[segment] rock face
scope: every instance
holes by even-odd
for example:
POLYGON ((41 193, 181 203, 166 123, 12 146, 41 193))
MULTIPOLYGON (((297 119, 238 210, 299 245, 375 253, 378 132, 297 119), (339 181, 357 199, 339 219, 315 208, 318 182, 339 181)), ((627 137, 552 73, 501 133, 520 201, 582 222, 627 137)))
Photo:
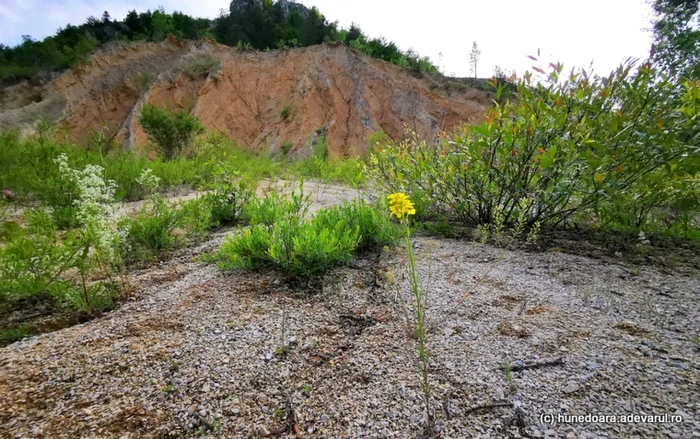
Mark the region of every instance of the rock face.
POLYGON ((291 144, 290 152, 297 154, 308 154, 310 137, 324 131, 332 153, 337 155, 362 154, 372 133, 382 130, 392 138, 402 138, 406 126, 429 140, 440 130, 451 130, 463 123, 473 123, 481 120, 484 108, 490 105, 490 94, 466 86, 447 94, 428 79, 416 77, 406 70, 383 61, 371 58, 340 45, 324 45, 283 51, 261 52, 244 52, 207 40, 195 42, 170 38, 161 43, 120 43, 109 45, 98 53, 85 65, 38 86, 17 85, 0 91, 0 129, 17 128, 29 131, 34 121, 43 116, 59 121, 78 144, 87 144, 96 129, 102 128, 128 149, 146 145, 148 140, 138 123, 139 111, 145 103, 187 110, 198 116, 209 130, 219 131, 248 148, 277 152, 282 144, 291 144), (212 59, 218 61, 219 67, 200 73, 190 67, 212 59))
POLYGON ((232 0, 230 7, 230 12, 234 13, 235 12, 239 12, 246 9, 247 7, 252 6, 262 7, 262 0, 232 0))

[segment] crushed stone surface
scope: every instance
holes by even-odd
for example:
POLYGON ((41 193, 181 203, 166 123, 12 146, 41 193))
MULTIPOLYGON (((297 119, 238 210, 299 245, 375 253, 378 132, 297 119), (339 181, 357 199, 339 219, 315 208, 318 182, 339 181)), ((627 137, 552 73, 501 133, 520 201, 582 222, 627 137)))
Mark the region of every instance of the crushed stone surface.
MULTIPOLYGON (((217 249, 229 230, 198 246, 184 249, 165 262, 132 274, 143 290, 134 300, 90 322, 17 342, 0 350, 0 438, 177 438, 212 437, 408 438, 425 437, 426 419, 417 362, 415 331, 412 327, 412 304, 403 246, 363 256, 348 267, 331 272, 321 284, 291 288, 275 273, 221 272, 215 265, 198 262, 196 256, 217 249)), ((700 303, 700 276, 694 267, 671 272, 650 265, 634 266, 613 259, 595 259, 555 251, 508 251, 463 241, 419 237, 413 238, 423 290, 427 292, 428 341, 431 357, 433 435, 444 438, 695 438, 700 436, 700 303), (680 422, 657 423, 563 422, 541 416, 555 415, 677 415, 680 422), (517 370, 519 365, 554 364, 517 370)), ((314 205, 329 205, 355 194, 335 188, 318 195, 314 205)))

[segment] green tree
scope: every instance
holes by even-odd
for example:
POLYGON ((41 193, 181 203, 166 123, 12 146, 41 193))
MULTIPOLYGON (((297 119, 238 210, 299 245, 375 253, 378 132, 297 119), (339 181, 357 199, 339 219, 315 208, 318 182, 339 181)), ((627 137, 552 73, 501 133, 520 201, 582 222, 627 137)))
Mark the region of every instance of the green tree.
POLYGON ((674 75, 688 79, 700 79, 700 5, 697 0, 654 0, 653 7, 656 17, 653 23, 654 43, 652 52, 653 59, 663 67, 671 71, 674 75))

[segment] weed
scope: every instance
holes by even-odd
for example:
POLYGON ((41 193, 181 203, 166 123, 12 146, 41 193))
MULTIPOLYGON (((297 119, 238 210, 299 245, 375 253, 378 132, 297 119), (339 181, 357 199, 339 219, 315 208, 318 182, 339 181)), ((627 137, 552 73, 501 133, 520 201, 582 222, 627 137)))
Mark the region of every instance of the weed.
MULTIPOLYGON (((129 262, 148 261, 161 254, 176 247, 180 241, 172 232, 182 223, 183 214, 178 212, 163 199, 156 191, 158 187, 158 178, 154 176, 147 170, 143 172, 139 178, 139 182, 147 191, 151 193, 149 201, 134 218, 127 218, 122 223, 126 233, 123 245, 125 251, 128 255, 129 262)), ((191 213, 192 207, 185 214, 191 213)))
POLYGON ((18 326, 11 328, 0 330, 0 345, 7 345, 20 340, 28 336, 29 330, 29 324, 25 323, 18 326))
POLYGON ((283 121, 287 121, 292 114, 295 108, 295 107, 294 103, 290 102, 286 104, 285 104, 283 108, 280 113, 280 116, 283 121))
POLYGON ((280 151, 281 151, 283 155, 287 155, 291 150, 293 146, 291 142, 287 141, 287 142, 282 143, 280 147, 280 151))
POLYGON ((148 71, 144 71, 139 73, 135 76, 134 81, 135 85, 139 93, 143 93, 147 91, 155 81, 156 77, 155 73, 148 71))
POLYGON ((432 416, 430 408, 430 400, 431 388, 429 378, 430 355, 427 347, 426 336, 425 305, 425 296, 419 287, 416 265, 416 260, 410 237, 409 216, 416 213, 415 207, 408 197, 402 193, 395 193, 389 196, 389 208, 391 215, 396 217, 400 222, 403 228, 407 257, 409 264, 408 270, 410 283, 413 296, 415 318, 414 323, 418 346, 419 370, 422 377, 421 383, 424 401, 427 422, 425 427, 426 435, 432 434, 432 416))
POLYGON ((507 382, 512 385, 513 383, 513 379, 511 371, 511 366, 510 362, 506 362, 503 367, 504 375, 506 379, 507 382))

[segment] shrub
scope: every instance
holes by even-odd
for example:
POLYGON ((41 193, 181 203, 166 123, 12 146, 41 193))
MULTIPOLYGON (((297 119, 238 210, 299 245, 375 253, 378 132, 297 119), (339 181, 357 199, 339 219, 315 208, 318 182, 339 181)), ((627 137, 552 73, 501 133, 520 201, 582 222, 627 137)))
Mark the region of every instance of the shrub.
POLYGON ((139 122, 152 141, 154 142, 165 159, 170 160, 179 155, 185 146, 189 145, 196 135, 204 133, 204 128, 198 118, 189 114, 183 110, 171 111, 147 104, 143 107, 139 118, 139 122))
POLYGON ((190 241, 197 242, 201 241, 209 236, 210 230, 213 226, 212 210, 211 206, 204 197, 180 202, 180 208, 178 212, 179 220, 180 225, 184 228, 187 237, 190 241))
POLYGON ((14 302, 25 299, 47 298, 52 297, 59 299, 66 297, 71 289, 76 287, 65 276, 72 269, 77 268, 77 260, 83 248, 77 234, 73 232, 63 236, 59 243, 57 228, 52 217, 45 210, 31 210, 26 213, 27 227, 14 232, 0 248, 0 300, 4 302, 14 302))
POLYGON ((224 225, 231 225, 235 224, 241 219, 245 204, 252 198, 252 192, 244 182, 235 183, 231 182, 220 185, 211 193, 204 196, 204 201, 209 205, 211 212, 211 223, 212 227, 216 227, 224 225))
MULTIPOLYGON (((608 77, 594 77, 584 71, 571 73, 565 80, 559 80, 564 67, 556 65, 536 84, 529 73, 518 85, 517 98, 504 101, 488 111, 485 122, 428 146, 412 133, 401 144, 387 144, 375 149, 369 161, 370 175, 393 192, 407 192, 415 201, 420 215, 422 200, 430 201, 425 207, 426 215, 445 216, 471 226, 493 223, 500 216, 504 225, 511 228, 523 214, 529 229, 536 224, 551 228, 569 221, 576 215, 597 212, 610 208, 640 227, 647 219, 646 213, 654 206, 669 206, 669 191, 660 191, 659 183, 665 181, 684 186, 688 177, 698 173, 697 159, 692 158, 697 149, 689 139, 697 135, 697 105, 684 105, 674 82, 646 63, 632 72, 632 63, 619 68, 608 77), (641 205, 633 209, 624 202, 625 198, 641 205), (646 198, 645 193, 656 194, 646 198)), ((698 85, 688 84, 691 89, 696 90, 698 85)), ((691 96, 682 99, 693 101, 691 96)))
POLYGON ((180 66, 180 71, 191 78, 195 78, 214 73, 220 69, 220 61, 212 56, 206 55, 200 55, 195 57, 190 58, 180 66))
POLYGON ((309 207, 308 200, 300 193, 294 193, 290 199, 285 199, 276 194, 269 195, 262 200, 251 202, 246 209, 246 215, 250 221, 250 228, 233 237, 228 237, 217 253, 218 264, 224 270, 241 268, 254 270, 273 268, 281 272, 289 280, 295 282, 312 280, 334 266, 345 264, 352 260, 356 251, 380 245, 387 245, 394 242, 398 234, 396 228, 389 220, 388 216, 379 209, 369 207, 364 202, 349 203, 319 212, 310 219, 304 218, 309 207))
POLYGON ((53 298, 60 302, 68 303, 78 310, 89 313, 109 308, 121 285, 113 280, 112 273, 121 268, 121 255, 117 249, 117 244, 123 236, 117 226, 118 220, 114 202, 115 188, 113 182, 103 179, 103 168, 88 164, 82 171, 69 167, 67 156, 62 154, 56 160, 62 179, 75 189, 74 207, 76 220, 81 228, 59 235, 55 219, 46 210, 29 210, 26 215, 26 227, 6 228, 3 237, 6 241, 0 249, 0 299, 11 303, 20 300, 53 298), (105 279, 94 282, 94 278, 105 279))

